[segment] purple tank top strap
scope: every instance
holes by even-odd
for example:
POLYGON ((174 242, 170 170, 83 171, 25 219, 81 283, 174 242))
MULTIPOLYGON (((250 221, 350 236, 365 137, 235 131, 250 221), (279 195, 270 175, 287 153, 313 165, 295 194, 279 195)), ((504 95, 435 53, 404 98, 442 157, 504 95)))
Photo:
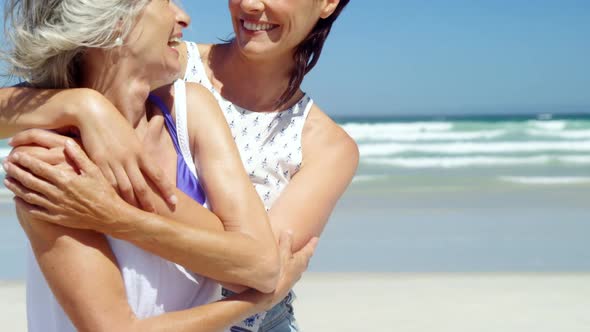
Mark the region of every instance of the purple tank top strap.
POLYGON ((157 96, 150 94, 148 99, 157 106, 162 111, 165 121, 166 126, 173 142, 177 156, 177 169, 176 184, 177 188, 193 199, 201 204, 205 204, 206 198, 205 193, 196 176, 193 174, 183 158, 178 140, 175 122, 166 104, 157 96))
POLYGON ((169 132, 173 142, 177 154, 181 154, 181 152, 177 136, 177 133, 174 119, 173 119, 170 111, 166 105, 161 98, 155 95, 150 94, 148 98, 154 104, 161 110, 165 120, 165 124, 169 132))

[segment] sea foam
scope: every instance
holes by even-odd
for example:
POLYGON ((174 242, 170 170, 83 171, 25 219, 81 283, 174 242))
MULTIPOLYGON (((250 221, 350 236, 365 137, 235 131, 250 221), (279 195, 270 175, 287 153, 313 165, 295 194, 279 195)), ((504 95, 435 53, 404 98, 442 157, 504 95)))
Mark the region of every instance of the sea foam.
POLYGON ((521 153, 544 152, 590 152, 590 140, 586 141, 540 141, 520 142, 516 141, 512 142, 495 142, 491 143, 483 142, 456 142, 437 144, 414 144, 392 143, 385 143, 359 144, 360 155, 364 157, 379 156, 386 156, 412 152, 418 153, 441 154, 471 154, 475 153, 494 154, 508 154, 521 153))
POLYGON ((391 166, 403 168, 451 168, 474 167, 528 166, 555 164, 568 165, 590 165, 590 156, 572 155, 561 156, 541 155, 522 157, 511 157, 487 156, 475 155, 477 156, 459 157, 410 157, 388 158, 364 158, 361 162, 371 165, 378 165, 391 166))
POLYGON ((521 184, 532 185, 551 185, 574 184, 579 184, 590 183, 590 177, 566 177, 562 176, 556 177, 540 177, 530 176, 526 177, 510 176, 500 176, 499 179, 506 182, 521 184))

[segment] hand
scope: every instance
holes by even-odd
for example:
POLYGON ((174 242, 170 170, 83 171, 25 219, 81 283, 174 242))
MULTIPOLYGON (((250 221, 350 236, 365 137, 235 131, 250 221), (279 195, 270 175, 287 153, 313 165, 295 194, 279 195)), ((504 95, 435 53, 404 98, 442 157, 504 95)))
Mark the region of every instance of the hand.
POLYGON ((10 155, 5 163, 6 172, 8 177, 5 181, 5 186, 17 196, 16 203, 18 210, 27 215, 29 220, 44 221, 72 228, 89 229, 108 234, 115 226, 120 208, 124 203, 98 169, 88 158, 78 144, 68 138, 65 148, 66 157, 72 165, 64 164, 53 166, 33 156, 24 153, 16 152, 10 155))
POLYGON ((280 234, 279 243, 279 248, 281 259, 281 271, 279 281, 274 292, 268 295, 267 299, 268 307, 264 310, 269 310, 284 299, 289 292, 300 279, 307 268, 319 240, 317 237, 312 238, 302 249, 294 253, 292 252, 293 236, 290 231, 284 231, 280 234))
POLYGON ((157 165, 150 155, 143 150, 142 143, 129 123, 117 110, 106 110, 105 107, 101 107, 90 113, 92 121, 82 121, 79 127, 83 144, 90 157, 100 169, 105 176, 118 190, 121 195, 128 203, 135 205, 136 199, 145 211, 156 212, 155 204, 149 199, 149 188, 143 175, 145 174, 156 186, 166 201, 173 206, 177 204, 177 198, 174 193, 175 186, 157 165))
MULTIPOLYGON (((146 211, 155 212, 155 206, 150 197, 147 183, 144 174, 152 181, 169 204, 175 205, 177 201, 174 191, 175 187, 148 154, 142 150, 142 146, 132 128, 119 112, 109 103, 95 101, 90 109, 79 122, 82 141, 92 160, 96 162, 99 168, 110 183, 129 204, 140 206, 146 211), (115 110, 106 110, 111 108, 115 110)), ((14 147, 33 144, 43 146, 47 148, 63 147, 66 138, 48 131, 37 129, 33 129, 16 134, 9 143, 14 147)), ((151 124, 148 132, 158 123, 151 124)))
POLYGON ((24 145, 13 148, 10 154, 20 153, 27 154, 45 162, 53 166, 63 164, 67 164, 66 158, 65 158, 63 145, 49 148, 40 146, 32 145, 24 145))

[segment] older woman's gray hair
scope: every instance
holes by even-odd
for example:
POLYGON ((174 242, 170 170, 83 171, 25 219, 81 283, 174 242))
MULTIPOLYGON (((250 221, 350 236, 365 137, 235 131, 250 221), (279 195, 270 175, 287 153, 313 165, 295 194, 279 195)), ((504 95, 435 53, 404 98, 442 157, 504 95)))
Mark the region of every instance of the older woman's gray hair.
POLYGON ((133 26, 135 17, 150 0, 5 0, 4 17, 4 31, 9 48, 2 51, 2 56, 9 66, 10 74, 21 77, 34 86, 45 88, 68 88, 75 87, 78 80, 77 62, 86 48, 112 48, 117 46, 117 38, 124 39, 133 26))

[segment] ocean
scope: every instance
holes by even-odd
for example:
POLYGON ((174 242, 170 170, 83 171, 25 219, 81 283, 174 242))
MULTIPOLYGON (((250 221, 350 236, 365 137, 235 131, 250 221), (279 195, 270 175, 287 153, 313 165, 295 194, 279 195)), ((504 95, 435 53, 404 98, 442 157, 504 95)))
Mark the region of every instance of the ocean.
MULTIPOLYGON (((361 159, 357 175, 333 213, 310 267, 311 271, 415 272, 590 271, 590 123, 590 115, 544 115, 536 116, 470 116, 403 118, 341 118, 337 120, 358 143, 361 159)), ((3 186, 0 190, 0 212, 3 221, 0 225, 0 279, 22 279, 24 274, 24 247, 26 242, 12 211, 10 195, 3 186)), ((10 151, 4 142, 0 146, 0 153, 3 157, 10 151)))

